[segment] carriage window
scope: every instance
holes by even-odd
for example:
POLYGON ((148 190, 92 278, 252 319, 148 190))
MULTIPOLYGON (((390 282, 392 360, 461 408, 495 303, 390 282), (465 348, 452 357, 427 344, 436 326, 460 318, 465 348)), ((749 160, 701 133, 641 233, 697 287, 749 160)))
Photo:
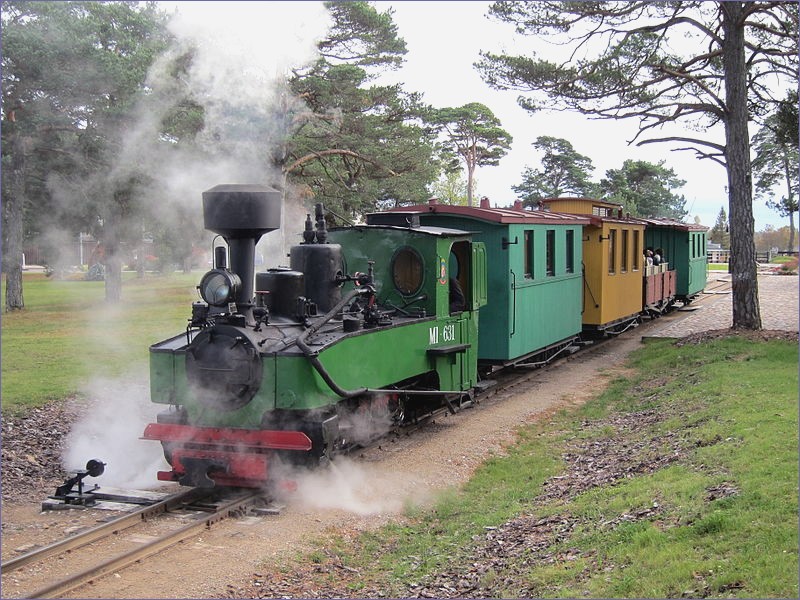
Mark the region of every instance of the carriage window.
POLYGON ((417 251, 409 247, 404 247, 396 252, 392 260, 391 270, 394 284, 397 290, 402 294, 408 296, 416 294, 421 288, 423 281, 423 262, 421 257, 417 251))
POLYGON ((608 251, 608 270, 609 274, 614 274, 616 271, 615 255, 616 245, 616 239, 617 229, 611 229, 609 233, 608 242, 609 240, 608 251))
POLYGON ((528 230, 524 232, 524 274, 525 278, 533 278, 533 231, 528 230))
POLYGON ((546 276, 555 276, 555 230, 546 230, 546 276))
POLYGON ((621 258, 620 271, 624 273, 627 272, 628 258, 628 240, 629 230, 622 230, 621 249, 621 258))
POLYGON ((574 231, 569 229, 566 233, 566 273, 574 273, 574 231))
POLYGON ((635 271, 639 270, 639 262, 641 254, 639 242, 639 231, 633 231, 633 240, 632 269, 635 271))

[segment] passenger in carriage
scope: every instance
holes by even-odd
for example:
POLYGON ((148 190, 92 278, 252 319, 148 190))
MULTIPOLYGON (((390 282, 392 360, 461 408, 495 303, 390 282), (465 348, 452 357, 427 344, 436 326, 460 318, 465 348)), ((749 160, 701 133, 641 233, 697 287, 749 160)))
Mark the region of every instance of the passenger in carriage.
POLYGON ((647 248, 645 252, 645 260, 646 266, 651 266, 654 264, 653 253, 652 249, 648 248, 647 248))
POLYGON ((654 264, 661 264, 667 262, 662 248, 658 248, 655 250, 654 257, 654 264), (656 262, 656 257, 658 257, 658 262, 656 262))
POLYGON ((660 253, 664 252, 659 248, 654 251, 653 256, 653 265, 656 266, 660 265, 662 262, 662 254, 660 253))

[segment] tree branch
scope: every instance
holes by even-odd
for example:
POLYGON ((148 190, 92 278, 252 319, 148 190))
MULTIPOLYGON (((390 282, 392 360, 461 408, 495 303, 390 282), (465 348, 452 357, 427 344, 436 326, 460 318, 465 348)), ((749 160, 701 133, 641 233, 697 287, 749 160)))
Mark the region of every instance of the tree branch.
POLYGON ((289 165, 283 168, 283 172, 286 174, 290 173, 306 163, 316 159, 319 160, 326 156, 332 156, 336 155, 353 157, 373 165, 387 172, 392 176, 398 176, 398 173, 371 159, 353 151, 342 149, 330 149, 317 152, 312 152, 304 156, 299 158, 289 165))

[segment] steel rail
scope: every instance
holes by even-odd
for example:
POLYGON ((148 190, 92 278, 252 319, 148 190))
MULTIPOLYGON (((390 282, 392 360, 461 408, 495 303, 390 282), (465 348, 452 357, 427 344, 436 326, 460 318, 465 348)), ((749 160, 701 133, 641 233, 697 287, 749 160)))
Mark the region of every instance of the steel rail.
POLYGON ((204 529, 248 506, 263 496, 260 491, 254 491, 235 499, 230 500, 222 505, 213 513, 207 516, 197 518, 192 522, 174 531, 168 533, 144 545, 107 560, 100 564, 65 578, 30 594, 27 598, 55 598, 60 597, 86 583, 128 566, 133 563, 158 553, 196 534, 198 530, 204 529))
POLYGON ((131 527, 152 516, 164 513, 197 500, 205 494, 198 493, 195 488, 187 491, 177 493, 156 503, 124 515, 80 533, 50 544, 4 562, 0 566, 0 570, 5 573, 14 571, 30 563, 42 560, 53 555, 67 552, 112 535, 131 527))

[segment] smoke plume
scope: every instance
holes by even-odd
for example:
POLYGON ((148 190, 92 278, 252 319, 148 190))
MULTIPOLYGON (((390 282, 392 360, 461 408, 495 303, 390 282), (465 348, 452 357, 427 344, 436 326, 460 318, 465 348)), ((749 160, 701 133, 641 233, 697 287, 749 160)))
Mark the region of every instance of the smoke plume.
MULTIPOLYGON (((270 158, 290 134, 291 112, 304 108, 298 99, 292 98, 285 83, 289 70, 310 63, 316 56, 316 43, 329 26, 329 15, 320 2, 179 2, 169 26, 176 43, 155 61, 147 80, 148 92, 137 107, 131 125, 123 134, 119 152, 109 172, 101 174, 102 180, 87 182, 50 181, 52 196, 66 206, 76 202, 90 185, 110 190, 133 179, 146 181, 137 187, 136 203, 157 222, 175 230, 199 230, 202 222, 201 193, 220 183, 258 183, 283 188, 281 171, 269 169, 270 158), (187 98, 203 108, 203 126, 194 145, 160 135, 165 117, 176 108, 176 98, 187 98), (190 56, 185 74, 177 80, 174 76, 175 61, 190 56)), ((102 484, 135 487, 155 484, 155 471, 165 467, 159 444, 139 440, 145 425, 161 407, 150 404, 147 385, 96 378, 86 391, 94 406, 68 437, 63 463, 67 469, 83 468, 88 458, 98 458, 108 463, 102 484)), ((269 266, 280 263, 286 251, 281 243, 265 260, 269 266)), ((303 225, 291 222, 292 231, 303 225)), ((176 332, 164 331, 165 337, 176 332)))
POLYGON ((126 380, 97 378, 84 391, 89 399, 89 406, 83 418, 75 424, 65 440, 65 450, 62 462, 66 470, 83 469, 88 459, 97 458, 106 464, 105 473, 96 479, 86 479, 87 483, 105 486, 140 489, 154 486, 156 472, 167 468, 160 445, 139 439, 147 423, 153 421, 156 413, 161 407, 149 403, 149 389, 144 378, 126 380))

